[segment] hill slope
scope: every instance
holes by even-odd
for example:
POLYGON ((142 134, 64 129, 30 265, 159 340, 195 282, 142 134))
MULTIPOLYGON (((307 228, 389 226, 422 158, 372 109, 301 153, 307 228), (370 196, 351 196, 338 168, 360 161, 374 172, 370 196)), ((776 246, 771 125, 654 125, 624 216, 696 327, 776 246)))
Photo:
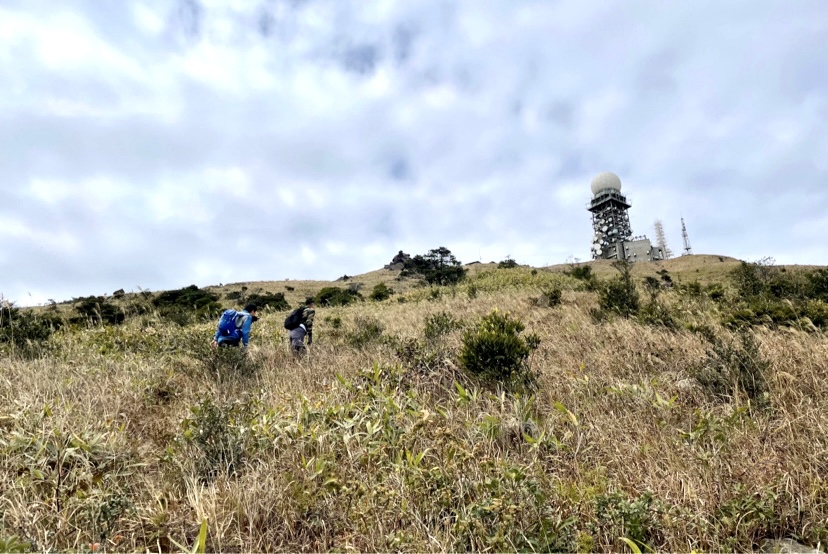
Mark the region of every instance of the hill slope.
MULTIPOLYGON (((338 550, 382 551, 511 550, 616 551, 627 547, 619 536, 656 550, 750 551, 768 538, 789 536, 811 545, 828 540, 828 398, 824 299, 772 296, 780 283, 805 284, 795 272, 777 273, 749 299, 733 281, 714 289, 678 286, 658 294, 653 306, 642 288, 641 311, 629 319, 598 310, 604 301, 599 284, 574 279, 559 270, 498 269, 471 266, 468 281, 456 287, 423 288, 378 271, 353 278, 366 286, 385 280, 401 289, 387 301, 317 309, 314 345, 305 359, 294 359, 287 350, 282 312, 265 313, 254 329, 249 355, 208 347, 215 321, 177 325, 150 311, 129 316, 122 325, 68 326, 23 350, 0 352, 0 497, 3 503, 1 540, 27 542, 37 549, 178 550, 193 545, 205 520, 207 551, 338 550), (523 388, 482 380, 460 368, 466 334, 481 335, 480 320, 495 309, 519 321, 541 342, 528 361, 536 386, 523 388), (800 311, 764 314, 770 319, 732 319, 740 311, 790 304, 800 311)), ((667 269, 683 283, 700 268, 679 258, 667 269)), ((330 282, 292 282, 294 301, 330 282)), ((284 283, 256 284, 278 290, 284 283)), ((717 268, 732 262, 705 262, 717 268)))

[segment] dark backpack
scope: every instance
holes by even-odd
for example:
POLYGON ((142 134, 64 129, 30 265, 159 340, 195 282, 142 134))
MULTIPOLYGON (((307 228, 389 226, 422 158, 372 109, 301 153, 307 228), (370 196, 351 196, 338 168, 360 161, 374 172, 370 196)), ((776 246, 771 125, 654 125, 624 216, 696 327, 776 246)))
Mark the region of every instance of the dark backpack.
POLYGON ((304 310, 304 306, 296 309, 287 316, 284 323, 284 328, 288 330, 293 330, 297 328, 301 324, 304 310))
POLYGON ((243 325, 245 314, 232 309, 228 309, 223 312, 219 321, 218 328, 219 335, 223 337, 229 337, 236 336, 238 329, 243 325))

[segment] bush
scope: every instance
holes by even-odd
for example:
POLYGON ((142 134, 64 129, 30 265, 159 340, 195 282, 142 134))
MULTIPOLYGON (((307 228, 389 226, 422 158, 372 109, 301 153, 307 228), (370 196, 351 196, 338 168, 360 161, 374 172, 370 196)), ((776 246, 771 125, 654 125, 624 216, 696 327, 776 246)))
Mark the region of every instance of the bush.
POLYGON ((541 288, 539 296, 531 299, 532 304, 542 307, 554 307, 560 305, 562 300, 562 291, 560 287, 556 285, 541 288))
POLYGON ((444 311, 428 316, 425 320, 424 331, 424 335, 427 340, 435 340, 453 331, 462 327, 462 321, 457 319, 450 313, 444 311))
POLYGON ((694 376, 703 389, 715 397, 727 400, 731 399, 740 391, 757 404, 762 405, 767 402, 768 386, 766 376, 771 364, 761 355, 753 334, 745 330, 740 332, 738 341, 724 340, 714 334, 711 328, 702 328, 701 333, 711 345, 701 366, 696 369, 694 376))
POLYGON ((342 289, 335 287, 325 287, 319 291, 315 297, 316 304, 327 307, 341 306, 345 306, 357 301, 362 300, 362 296, 358 291, 342 289))
POLYGON ((0 345, 4 345, 18 353, 28 357, 34 357, 42 352, 45 344, 53 333, 63 325, 63 321, 55 314, 36 314, 31 310, 21 311, 11 303, 0 306, 0 345))
POLYGON ((476 327, 467 331, 463 338, 459 360, 462 366, 470 372, 485 379, 490 379, 504 384, 508 386, 533 384, 534 378, 528 366, 529 355, 539 346, 540 338, 534 334, 524 337, 519 334, 525 329, 522 323, 495 309, 481 320, 476 327))
POLYGON ((122 324, 125 318, 125 314, 123 310, 100 296, 90 296, 74 299, 75 309, 78 312, 79 316, 70 320, 71 322, 80 324, 89 323, 93 325, 108 324, 122 324))
POLYGON ((633 501, 629 500, 621 493, 616 493, 601 495, 596 498, 596 517, 602 527, 608 528, 611 535, 608 539, 613 540, 617 537, 625 537, 642 546, 652 543, 660 534, 661 526, 657 516, 659 509, 658 502, 654 500, 651 492, 647 491, 633 501))
POLYGON ((579 280, 586 281, 590 281, 595 279, 595 276, 590 265, 584 265, 580 266, 576 265, 572 265, 569 270, 565 271, 565 273, 579 280))
POLYGON ((182 433, 177 442, 181 451, 194 462, 196 474, 202 481, 209 482, 220 476, 232 477, 239 474, 253 440, 251 429, 258 407, 257 402, 234 403, 217 406, 208 398, 191 409, 191 415, 182 421, 182 433))
POLYGON ((822 300, 824 302, 828 302, 828 269, 823 268, 810 273, 807 276, 810 286, 809 296, 814 299, 822 300))
POLYGON ((183 326, 193 321, 210 319, 216 317, 221 311, 221 306, 218 302, 219 295, 200 289, 193 284, 185 288, 163 292, 154 298, 152 302, 161 317, 170 320, 183 326))
POLYGON ((269 308, 275 311, 284 311, 290 309, 290 305, 285 298, 284 293, 271 293, 253 294, 249 296, 245 303, 248 304, 255 304, 260 309, 269 308))
POLYGON ((510 258, 506 258, 508 259, 503 260, 498 263, 498 269, 509 269, 514 268, 518 266, 518 263, 514 260, 510 258))
POLYGON ((374 301, 383 301, 389 298, 394 293, 393 289, 389 288, 385 283, 377 283, 373 288, 369 298, 374 301))
POLYGON ((620 260, 613 263, 613 267, 619 271, 620 275, 606 283, 599 291, 599 302, 600 310, 604 313, 615 313, 627 318, 637 314, 640 306, 640 298, 631 274, 632 263, 625 260, 620 260))

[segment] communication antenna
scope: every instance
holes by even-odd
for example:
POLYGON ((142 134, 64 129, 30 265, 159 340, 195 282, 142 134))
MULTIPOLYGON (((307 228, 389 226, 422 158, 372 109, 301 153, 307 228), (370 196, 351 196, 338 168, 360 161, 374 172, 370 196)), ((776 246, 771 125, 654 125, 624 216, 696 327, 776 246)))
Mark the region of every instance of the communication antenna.
POLYGON ((682 228, 682 234, 684 246, 684 251, 683 255, 692 255, 692 250, 690 244, 688 235, 683 217, 681 218, 682 228))
POLYGON ((668 259, 672 257, 672 252, 667 245, 663 225, 660 220, 656 219, 654 224, 657 243, 657 247, 661 248, 664 256, 664 259, 668 259))

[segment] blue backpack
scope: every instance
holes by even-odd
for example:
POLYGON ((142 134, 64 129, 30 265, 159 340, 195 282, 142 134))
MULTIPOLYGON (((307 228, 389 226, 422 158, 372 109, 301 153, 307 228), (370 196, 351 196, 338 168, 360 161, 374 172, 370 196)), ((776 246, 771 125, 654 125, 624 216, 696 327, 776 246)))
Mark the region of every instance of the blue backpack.
POLYGON ((222 337, 236 337, 238 333, 238 330, 243 324, 246 314, 232 309, 228 309, 223 312, 219 321, 218 328, 219 335, 222 337))

